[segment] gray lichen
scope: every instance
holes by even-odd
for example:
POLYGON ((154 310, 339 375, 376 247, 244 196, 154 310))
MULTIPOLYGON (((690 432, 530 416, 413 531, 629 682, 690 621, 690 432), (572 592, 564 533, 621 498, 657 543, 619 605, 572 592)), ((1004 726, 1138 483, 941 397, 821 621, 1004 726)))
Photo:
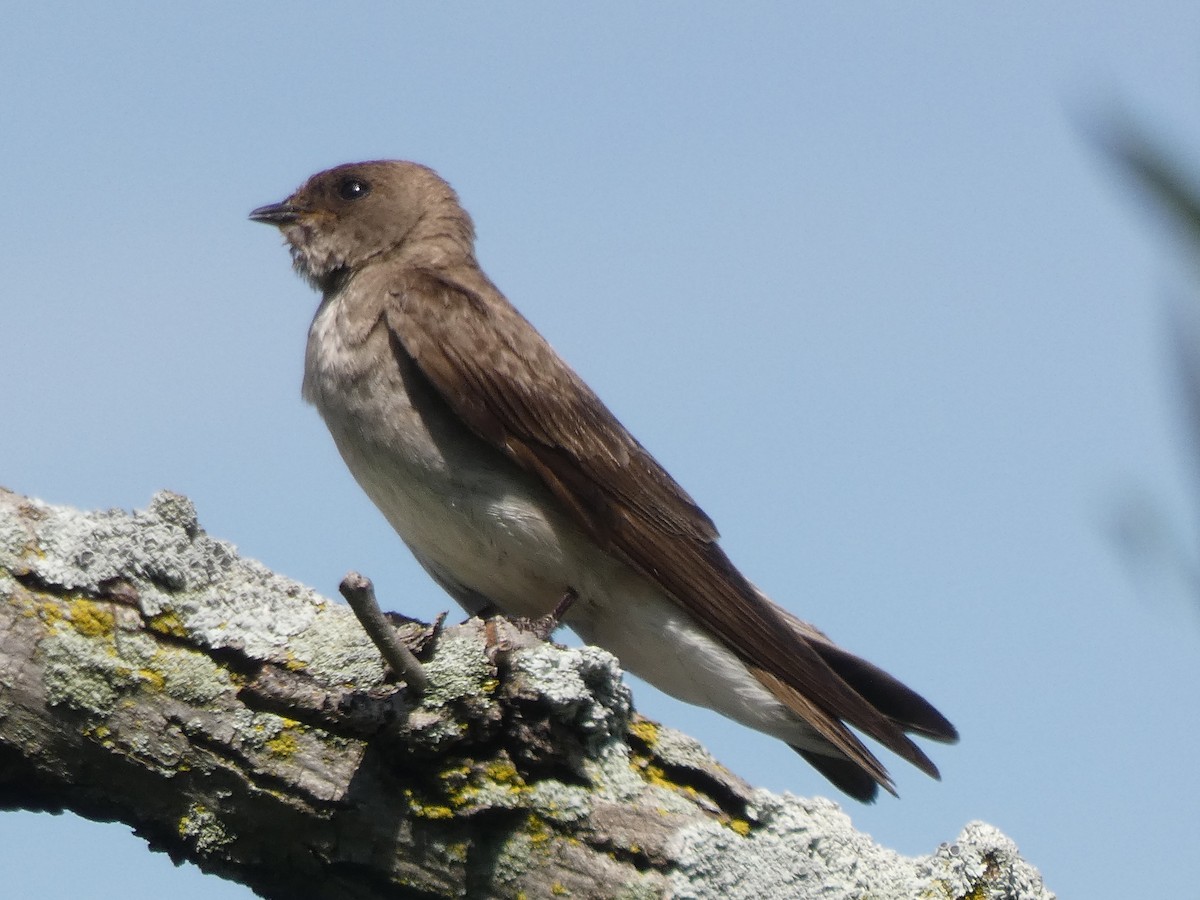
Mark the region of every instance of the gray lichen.
POLYGON ((202 856, 214 855, 222 849, 232 843, 233 839, 228 833, 214 812, 199 804, 193 804, 178 823, 179 836, 192 844, 197 852, 202 856))
POLYGON ((743 837, 711 823, 698 823, 679 833, 673 854, 680 865, 672 880, 673 897, 683 900, 756 900, 763 897, 880 898, 929 898, 933 900, 988 897, 998 900, 1053 900, 1036 870, 1021 859, 1014 844, 996 829, 982 823, 969 823, 955 843, 943 846, 928 857, 909 858, 874 843, 869 837, 854 830, 848 816, 833 802, 820 798, 809 800, 757 790, 755 797, 761 825, 743 837))
POLYGON ((607 652, 595 647, 565 649, 542 644, 515 652, 512 669, 516 676, 529 678, 559 719, 602 742, 624 734, 632 711, 631 694, 622 681, 617 659, 607 652))

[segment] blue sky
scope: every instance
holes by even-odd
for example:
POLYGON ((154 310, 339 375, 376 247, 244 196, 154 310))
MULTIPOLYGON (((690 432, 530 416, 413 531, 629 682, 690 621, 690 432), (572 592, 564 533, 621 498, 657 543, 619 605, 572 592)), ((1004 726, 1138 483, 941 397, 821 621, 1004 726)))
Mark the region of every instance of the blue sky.
MULTIPOLYGON (((11 5, 0 38, 3 318, 0 484, 50 501, 88 508, 141 507, 164 486, 192 496, 207 531, 330 595, 347 568, 371 574, 387 606, 428 618, 448 606, 346 473, 317 415, 299 400, 303 344, 317 297, 293 275, 276 233, 245 220, 250 208, 281 199, 314 170, 356 159, 400 156, 432 165, 454 184, 476 221, 483 267, 716 520, 732 558, 779 602, 926 693, 961 728, 961 745, 934 748, 941 784, 889 758, 903 799, 847 808, 857 826, 904 853, 928 853, 974 818, 1003 828, 1063 897, 1188 896, 1195 883, 1178 855, 1200 838, 1200 776, 1189 762, 1199 736, 1200 616, 1168 577, 1136 578, 1111 539, 1114 516, 1132 498, 1147 498, 1190 541, 1193 493, 1168 358, 1165 304, 1185 280, 1163 233, 1085 139, 1079 124, 1127 108, 1186 148, 1200 147, 1200 8, 1193 3, 845 4, 355 4, 160 5, 11 5)), ((13 896, 248 897, 250 893, 152 855, 124 827, 27 814, 0 814, 0 869, 13 896)), ((640 711, 695 735, 744 778, 775 790, 827 794, 828 786, 782 745, 635 684, 640 711)))

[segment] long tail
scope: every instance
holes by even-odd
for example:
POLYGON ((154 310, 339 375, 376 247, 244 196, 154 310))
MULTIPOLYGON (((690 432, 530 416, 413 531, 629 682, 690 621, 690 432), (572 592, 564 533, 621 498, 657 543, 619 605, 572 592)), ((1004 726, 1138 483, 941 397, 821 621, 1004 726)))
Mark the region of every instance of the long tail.
POLYGON ((795 750, 838 788, 859 801, 874 801, 879 785, 895 795, 895 789, 887 770, 846 725, 853 726, 933 777, 939 778, 938 767, 906 736, 910 733, 949 744, 958 740, 957 730, 942 714, 920 695, 878 667, 836 645, 817 629, 784 611, 780 610, 799 638, 809 645, 845 684, 868 703, 875 715, 843 721, 821 709, 793 688, 769 673, 755 670, 756 677, 777 697, 818 731, 828 742, 825 752, 793 746, 795 750))

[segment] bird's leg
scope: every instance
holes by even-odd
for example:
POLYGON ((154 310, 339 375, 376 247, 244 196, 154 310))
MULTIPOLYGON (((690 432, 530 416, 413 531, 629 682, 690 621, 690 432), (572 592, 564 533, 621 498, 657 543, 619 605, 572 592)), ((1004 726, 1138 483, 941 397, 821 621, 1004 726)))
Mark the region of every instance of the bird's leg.
POLYGON ((534 619, 528 620, 528 628, 542 641, 548 640, 553 631, 561 624, 562 619, 579 597, 573 588, 568 588, 549 614, 534 619))
POLYGON ((399 639, 396 632, 380 610, 371 581, 357 572, 349 572, 339 586, 339 590, 393 672, 402 679, 415 694, 423 694, 429 689, 429 682, 421 664, 412 653, 399 639))
POLYGON ((471 613, 467 621, 474 618, 483 619, 489 619, 503 614, 499 607, 489 601, 488 603, 471 613))
POLYGON ((550 615, 554 619, 556 626, 561 623, 561 620, 578 599, 576 591, 572 588, 568 587, 550 615))

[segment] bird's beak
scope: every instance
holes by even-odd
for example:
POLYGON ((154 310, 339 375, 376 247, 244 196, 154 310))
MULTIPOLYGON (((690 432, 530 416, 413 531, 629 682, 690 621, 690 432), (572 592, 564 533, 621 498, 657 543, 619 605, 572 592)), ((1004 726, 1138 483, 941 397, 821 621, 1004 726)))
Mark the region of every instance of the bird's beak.
POLYGON ((301 211, 298 207, 292 205, 286 201, 278 203, 270 204, 254 209, 249 215, 249 219, 253 221, 276 226, 282 226, 296 221, 301 211))

